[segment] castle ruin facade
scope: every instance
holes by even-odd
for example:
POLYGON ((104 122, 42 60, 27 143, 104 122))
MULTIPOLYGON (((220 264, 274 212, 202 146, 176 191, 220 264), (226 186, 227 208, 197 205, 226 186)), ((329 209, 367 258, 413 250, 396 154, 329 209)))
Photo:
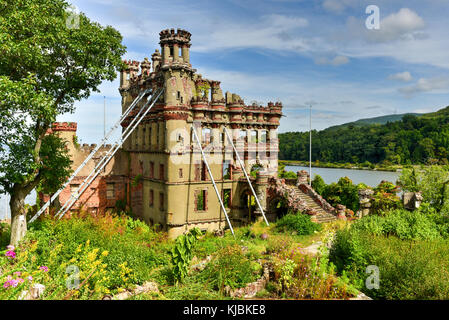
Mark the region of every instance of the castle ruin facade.
MULTIPOLYGON (((278 102, 262 106, 257 104, 247 105, 238 94, 222 91, 220 81, 208 79, 197 73, 190 63, 191 34, 184 30, 167 29, 160 32, 160 50, 155 50, 150 59, 145 58, 143 62, 124 61, 126 67, 120 73, 120 93, 122 97, 122 111, 123 113, 142 91, 148 89, 164 91, 147 115, 102 172, 77 201, 71 210, 77 210, 82 207, 93 212, 122 207, 130 208, 135 216, 152 225, 158 225, 174 237, 193 227, 211 231, 223 229, 227 224, 199 147, 192 130, 196 131, 214 179, 232 224, 237 226, 261 218, 261 212, 255 204, 247 181, 224 129, 226 127, 248 174, 252 171, 251 180, 264 211, 267 207, 267 190, 270 178, 277 178, 278 152, 277 130, 282 113, 282 104, 278 102)), ((77 168, 95 146, 76 144, 76 123, 56 123, 51 129, 66 139, 73 162, 73 168, 77 168)), ((64 191, 59 195, 59 202, 64 203, 74 191, 79 183, 92 169, 99 156, 93 158, 64 191)), ((138 111, 132 111, 122 124, 124 131, 138 111)), ((105 145, 99 150, 99 154, 106 152, 111 146, 105 145)), ((265 212, 270 220, 275 218, 271 212, 265 212)), ((143 107, 143 102, 137 105, 137 110, 143 107)))

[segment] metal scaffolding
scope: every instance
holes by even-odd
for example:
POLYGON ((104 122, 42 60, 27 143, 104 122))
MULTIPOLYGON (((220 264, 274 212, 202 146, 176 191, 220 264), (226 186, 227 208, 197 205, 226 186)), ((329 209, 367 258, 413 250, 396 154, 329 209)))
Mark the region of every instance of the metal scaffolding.
POLYGON ((232 225, 230 221, 223 203, 219 192, 210 168, 199 139, 196 131, 194 127, 194 125, 192 125, 192 127, 193 135, 197 142, 201 152, 202 156, 203 159, 206 166, 213 185, 215 191, 219 201, 222 209, 224 213, 231 231, 234 237, 235 237, 234 231, 232 227, 232 225))
POLYGON ((70 199, 60 208, 56 215, 60 218, 69 210, 87 188, 95 179, 111 159, 124 142, 140 123, 162 94, 164 89, 159 90, 159 92, 153 93, 151 89, 147 89, 139 93, 139 94, 110 130, 108 133, 69 178, 65 184, 59 189, 31 219, 30 223, 39 217, 50 205, 69 184, 78 174, 81 170, 106 142, 127 117, 135 108, 140 101, 145 97, 151 96, 126 128, 122 133, 119 139, 115 143, 97 164, 87 177, 83 181, 75 193, 71 195, 70 199))
POLYGON ((231 144, 236 155, 238 161, 243 171, 248 182, 250 188, 254 196, 258 206, 260 210, 267 225, 268 227, 269 225, 269 224, 258 198, 255 191, 252 186, 251 182, 248 175, 246 171, 243 163, 237 151, 232 139, 229 134, 226 127, 224 127, 224 131, 228 139, 231 144))

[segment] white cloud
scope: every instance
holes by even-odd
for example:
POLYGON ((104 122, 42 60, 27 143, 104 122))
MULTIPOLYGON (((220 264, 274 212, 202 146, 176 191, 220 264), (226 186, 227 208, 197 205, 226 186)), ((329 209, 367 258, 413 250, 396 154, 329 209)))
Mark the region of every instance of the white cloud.
POLYGON ((399 91, 405 95, 410 96, 422 92, 449 92, 449 77, 436 77, 434 78, 420 78, 416 84, 406 87, 400 88, 399 91))
POLYGON ((328 11, 336 13, 340 13, 344 10, 344 6, 345 7, 343 3, 337 0, 325 0, 323 3, 323 8, 328 11))
POLYGON ((277 14, 272 14, 263 17, 262 20, 274 27, 278 27, 284 29, 290 29, 300 27, 305 27, 309 24, 308 20, 300 17, 288 16, 277 14))
POLYGON ((325 0, 323 3, 323 7, 326 11, 338 14, 342 13, 348 6, 352 6, 358 2, 355 0, 325 0))
POLYGON ((410 73, 411 72, 406 71, 404 72, 398 73, 388 76, 388 79, 393 80, 397 80, 405 82, 411 81, 413 78, 410 73))
POLYGON ((308 26, 309 22, 306 18, 275 14, 261 16, 256 23, 229 21, 224 22, 218 27, 212 27, 210 32, 204 34, 199 34, 195 37, 196 41, 195 46, 192 46, 192 51, 202 52, 206 52, 227 49, 252 48, 267 49, 279 51, 286 50, 290 51, 303 52, 310 51, 314 40, 301 35, 297 30, 308 26))
POLYGON ((406 40, 408 39, 423 38, 423 32, 416 32, 425 28, 425 23, 422 17, 421 17, 415 12, 407 8, 401 8, 398 12, 390 15, 380 21, 380 30, 370 30, 366 33, 370 39, 377 42, 386 42, 401 39, 406 40))
POLYGON ((345 57, 347 56, 342 56, 338 55, 332 59, 330 59, 323 57, 315 59, 315 63, 319 65, 330 65, 337 66, 349 63, 349 58, 345 57))
POLYGON ((352 6, 358 1, 352 0, 325 0, 323 3, 323 7, 326 11, 339 14, 343 12, 348 6, 352 6))

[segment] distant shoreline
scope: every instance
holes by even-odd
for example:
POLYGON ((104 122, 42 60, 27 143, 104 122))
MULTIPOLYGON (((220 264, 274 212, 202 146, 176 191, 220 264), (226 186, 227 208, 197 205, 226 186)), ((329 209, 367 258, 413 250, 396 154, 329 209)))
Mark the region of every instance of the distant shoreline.
MULTIPOLYGON (((321 168, 344 169, 356 170, 377 171, 394 172, 398 172, 402 171, 403 167, 404 166, 398 165, 388 167, 384 167, 376 165, 375 164, 373 169, 373 167, 365 167, 359 166, 352 164, 347 164, 325 163, 318 163, 312 162, 312 167, 321 168)), ((309 161, 288 160, 278 160, 279 164, 282 164, 288 166, 298 166, 309 167, 309 161)))

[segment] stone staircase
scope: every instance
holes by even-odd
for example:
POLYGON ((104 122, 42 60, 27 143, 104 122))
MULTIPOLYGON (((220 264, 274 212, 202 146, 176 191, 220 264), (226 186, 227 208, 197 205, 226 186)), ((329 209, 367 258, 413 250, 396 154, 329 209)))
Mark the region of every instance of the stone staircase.
POLYGON ((325 211, 322 207, 317 204, 312 197, 307 194, 306 194, 297 187, 295 186, 288 186, 289 191, 294 193, 297 198, 298 198, 307 204, 307 207, 312 209, 316 211, 317 213, 316 218, 318 223, 324 223, 334 221, 338 218, 334 215, 325 211))

